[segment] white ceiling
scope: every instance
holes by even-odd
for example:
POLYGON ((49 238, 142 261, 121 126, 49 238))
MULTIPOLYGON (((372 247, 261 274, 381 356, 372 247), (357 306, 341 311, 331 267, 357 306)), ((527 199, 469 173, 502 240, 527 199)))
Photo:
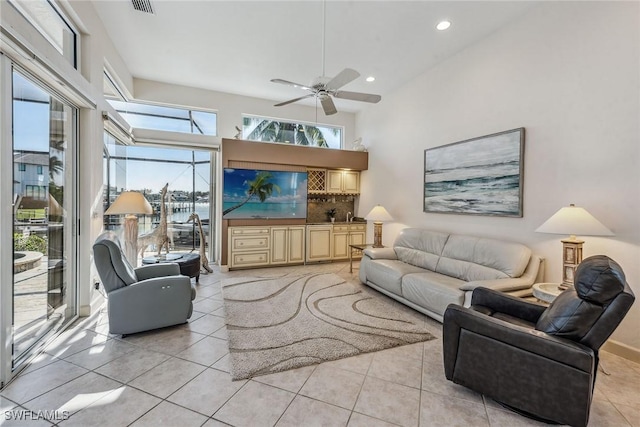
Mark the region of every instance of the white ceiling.
MULTIPOLYGON (((278 102, 304 95, 302 90, 272 83, 270 79, 279 78, 307 85, 322 73, 322 1, 221 1, 151 0, 155 11, 153 15, 134 10, 130 1, 93 1, 95 7, 116 47, 134 77, 268 99, 278 102)), ((436 64, 515 20, 533 6, 535 2, 519 1, 327 1, 326 6, 326 76, 332 77, 346 67, 359 71, 362 77, 343 87, 344 90, 377 93, 383 96, 436 64), (435 26, 442 18, 452 21, 451 28, 443 32, 435 30, 435 26), (368 83, 363 79, 371 74, 377 78, 374 83, 368 83)), ((354 112, 369 104, 336 99, 337 110, 354 112)))

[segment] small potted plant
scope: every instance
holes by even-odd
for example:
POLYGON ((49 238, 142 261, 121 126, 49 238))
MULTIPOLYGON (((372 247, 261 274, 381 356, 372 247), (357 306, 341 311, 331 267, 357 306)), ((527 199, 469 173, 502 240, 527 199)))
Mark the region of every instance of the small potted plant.
POLYGON ((329 218, 331 222, 335 222, 336 208, 331 208, 327 210, 326 213, 329 218))

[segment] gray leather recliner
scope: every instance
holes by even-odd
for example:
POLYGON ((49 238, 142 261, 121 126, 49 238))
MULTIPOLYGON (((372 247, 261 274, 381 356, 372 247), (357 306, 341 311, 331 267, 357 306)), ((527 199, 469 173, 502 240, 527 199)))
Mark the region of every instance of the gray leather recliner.
POLYGON ((547 307, 484 288, 474 289, 470 309, 451 304, 444 313, 443 332, 443 349, 445 374, 447 379, 483 394, 525 415, 547 421, 575 426, 587 426, 599 359, 599 349, 624 318, 635 298, 619 265, 608 257, 600 255, 587 258, 579 266, 575 274, 574 287, 566 290, 547 307))
POLYGON ((153 264, 134 269, 125 257, 119 240, 113 232, 105 231, 97 238, 93 246, 95 264, 108 298, 109 333, 125 335, 185 323, 191 316, 193 309, 192 301, 196 294, 189 277, 180 275, 179 264, 171 263, 153 264))

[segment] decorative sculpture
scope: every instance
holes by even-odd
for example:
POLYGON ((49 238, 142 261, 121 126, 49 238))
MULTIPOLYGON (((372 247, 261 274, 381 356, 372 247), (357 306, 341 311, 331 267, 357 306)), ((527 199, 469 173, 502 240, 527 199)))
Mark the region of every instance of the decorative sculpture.
POLYGON ((142 259, 144 257, 144 253, 149 245, 155 243, 157 248, 157 255, 159 256, 164 245, 167 255, 169 252, 169 238, 167 232, 167 216, 165 202, 167 193, 168 183, 161 189, 160 217, 160 221, 158 227, 138 237, 138 251, 142 259))
POLYGON ((212 273, 213 271, 209 266, 209 262, 206 254, 205 245, 205 235, 202 226, 201 221, 198 214, 194 212, 188 218, 187 222, 194 221, 194 224, 197 224, 200 235, 200 239, 199 252, 201 260, 201 267, 209 273, 212 273))

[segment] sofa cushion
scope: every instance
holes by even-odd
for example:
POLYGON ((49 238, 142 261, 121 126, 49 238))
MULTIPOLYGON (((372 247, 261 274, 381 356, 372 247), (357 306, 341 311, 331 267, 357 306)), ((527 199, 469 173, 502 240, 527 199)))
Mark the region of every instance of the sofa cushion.
POLYGON ((394 249, 398 259, 406 263, 434 271, 440 256, 450 234, 415 228, 406 228, 401 231, 394 243, 394 249))
POLYGON ((366 271, 366 278, 367 280, 388 291, 398 295, 402 295, 401 283, 403 275, 424 271, 423 269, 411 265, 398 260, 380 259, 378 260, 372 260, 367 262, 366 271))
POLYGON ((470 236, 451 235, 446 243, 435 271, 440 273, 458 278, 465 281, 490 280, 511 277, 520 277, 526 268, 531 257, 531 250, 525 246, 520 244, 470 236))
POLYGON ((463 305, 465 297, 465 292, 458 289, 464 281, 452 277, 429 271, 422 271, 424 272, 405 275, 402 280, 402 296, 406 299, 418 305, 436 313, 443 315, 447 306, 452 303, 459 305, 463 305))

